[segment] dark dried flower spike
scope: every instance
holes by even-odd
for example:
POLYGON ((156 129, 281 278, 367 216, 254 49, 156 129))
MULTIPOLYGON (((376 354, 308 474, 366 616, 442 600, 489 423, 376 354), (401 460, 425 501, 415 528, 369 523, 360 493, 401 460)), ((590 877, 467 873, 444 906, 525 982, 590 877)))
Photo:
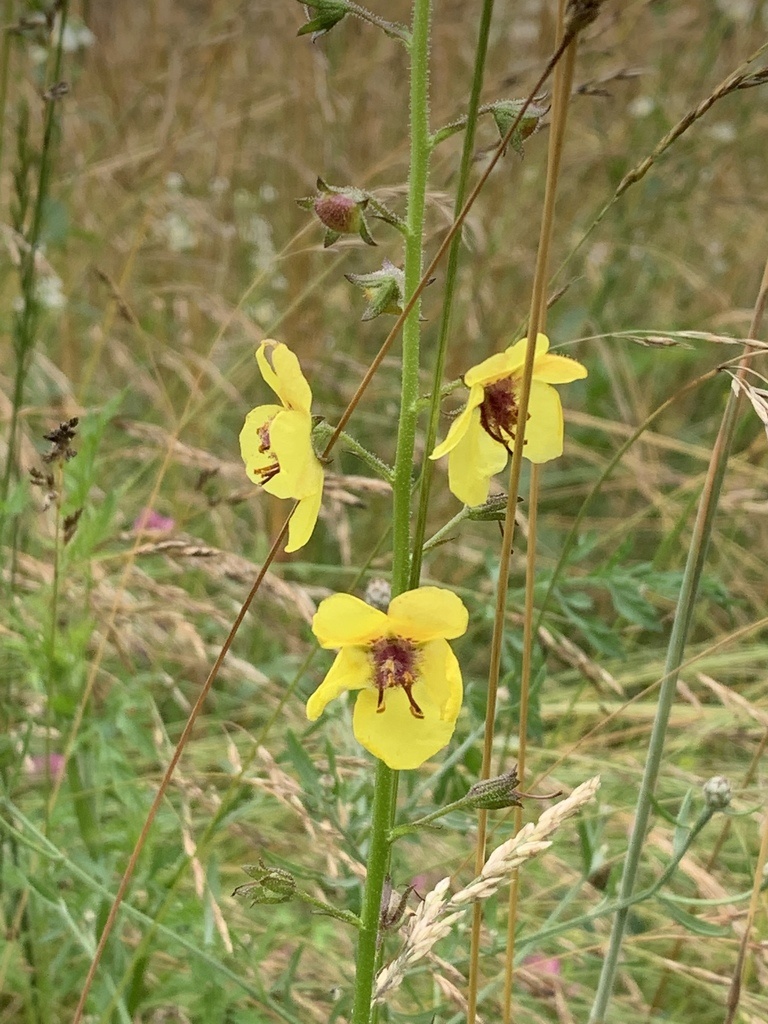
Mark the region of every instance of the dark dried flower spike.
POLYGON ((565 29, 566 37, 572 37, 581 32, 598 17, 603 0, 569 0, 566 12, 566 22, 565 29))
POLYGON ((29 470, 30 482, 32 486, 54 488, 54 476, 50 473, 45 474, 35 467, 34 467, 29 470))
POLYGON ((79 417, 73 417, 67 421, 60 423, 59 427, 44 435, 44 439, 52 443, 52 449, 42 457, 44 463, 51 463, 57 461, 65 461, 74 457, 77 453, 70 445, 70 441, 74 439, 79 421, 79 417))
POLYGON ((63 527, 63 540, 65 545, 69 543, 75 534, 80 518, 83 512, 83 508, 81 507, 64 518, 63 527))
POLYGON ((62 98, 68 94, 70 88, 68 83, 65 81, 60 81, 52 86, 43 93, 43 99, 48 102, 54 102, 62 98))

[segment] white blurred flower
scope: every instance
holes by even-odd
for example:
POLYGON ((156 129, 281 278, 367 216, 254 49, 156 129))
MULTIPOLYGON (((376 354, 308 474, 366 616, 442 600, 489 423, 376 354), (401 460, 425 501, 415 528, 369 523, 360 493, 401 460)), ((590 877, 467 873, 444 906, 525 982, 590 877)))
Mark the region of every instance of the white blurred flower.
MULTIPOLYGON (((62 49, 68 53, 74 53, 90 47, 96 42, 96 38, 92 31, 81 21, 75 17, 69 17, 65 25, 62 40, 62 49)), ((58 44, 61 21, 61 16, 57 14, 46 45, 41 44, 46 35, 44 30, 41 35, 36 35, 37 42, 30 43, 27 53, 32 63, 40 65, 47 61, 50 49, 55 48, 58 44)))
POLYGON ((38 278, 35 291, 36 297, 41 306, 53 310, 60 309, 66 306, 67 299, 63 292, 63 283, 60 277, 53 273, 49 273, 38 278))
POLYGON ((731 122, 718 122, 707 126, 706 132, 709 138, 716 142, 724 144, 729 144, 734 142, 738 135, 736 127, 731 122))
POLYGON ((715 0, 715 6, 727 17, 736 22, 746 22, 750 19, 753 9, 753 0, 715 0))
POLYGON ((250 304, 246 304, 244 311, 251 319, 260 324, 265 325, 273 322, 277 319, 278 311, 275 303, 268 299, 264 299, 256 303, 250 304))
POLYGON ((184 252, 196 248, 198 244, 198 235, 194 228, 182 213, 175 211, 169 211, 158 226, 159 232, 166 242, 170 250, 174 252, 184 252))
MULTIPOLYGON (((63 284, 60 278, 54 272, 50 271, 39 276, 35 282, 34 291, 36 303, 45 309, 54 310, 62 309, 67 303, 67 299, 63 291, 63 284)), ((21 314, 26 306, 23 295, 17 295, 14 299, 12 305, 15 312, 21 314)))
MULTIPOLYGON (((65 26, 62 42, 63 51, 70 53, 88 48, 96 42, 96 38, 94 34, 83 22, 76 18, 69 17, 65 26)), ((53 38, 58 38, 58 22, 54 25, 53 38)))
POLYGON ((656 108, 656 102, 651 96, 638 96, 628 104, 628 112, 632 117, 642 118, 647 116, 653 112, 656 108))
POLYGON ((230 188, 230 182, 228 178, 224 176, 216 176, 209 182, 209 190, 211 194, 218 197, 224 194, 230 188))
POLYGON ((174 193, 179 193, 183 190, 185 183, 184 177, 180 172, 172 171, 166 175, 165 183, 167 191, 174 193))

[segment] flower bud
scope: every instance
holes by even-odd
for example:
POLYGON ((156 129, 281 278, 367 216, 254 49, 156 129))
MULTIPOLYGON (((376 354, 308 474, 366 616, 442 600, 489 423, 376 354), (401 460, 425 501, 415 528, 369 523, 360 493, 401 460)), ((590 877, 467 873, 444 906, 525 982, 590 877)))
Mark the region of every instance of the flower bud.
MULTIPOLYGON (((510 143, 515 151, 521 156, 523 155, 523 142, 539 129, 541 120, 550 108, 530 103, 511 136, 510 143)), ((505 138, 510 127, 517 118, 523 105, 523 100, 504 100, 491 104, 490 109, 501 138, 505 138)))
POLYGON ((724 810, 730 803, 731 799, 731 785, 728 779, 723 776, 716 776, 711 778, 704 784, 703 790, 706 802, 709 808, 714 811, 724 810))
POLYGON ((325 226, 337 235, 346 234, 354 234, 359 231, 361 219, 361 210, 365 204, 359 204, 348 195, 338 194, 326 194, 320 196, 315 200, 313 209, 316 215, 325 226))
POLYGON ((405 284, 403 271, 385 258, 381 269, 367 274, 345 274, 348 281, 362 289, 367 305, 362 317, 362 321, 369 321, 383 314, 399 315, 403 310, 405 284))
POLYGON ((367 584, 364 595, 364 601, 369 605, 382 611, 386 612, 392 599, 391 585, 388 580, 380 578, 372 578, 367 584))
MULTIPOLYGON (((482 505, 470 507, 468 511, 467 518, 472 521, 503 521, 506 517, 506 510, 508 501, 508 497, 506 493, 499 493, 490 496, 482 505)), ((518 496, 518 502, 523 500, 521 496, 518 496)))
POLYGON ((312 210, 326 228, 324 247, 332 245, 342 234, 359 234, 363 241, 370 245, 376 245, 369 231, 363 212, 372 198, 362 190, 352 187, 330 186, 322 178, 318 177, 317 182, 318 194, 297 200, 298 205, 305 209, 312 210))
POLYGON ((306 9, 313 9, 315 16, 296 33, 300 36, 312 33, 312 41, 331 30, 336 24, 342 20, 350 10, 345 0, 300 0, 306 9))
POLYGON ((464 799, 465 805, 476 809, 493 810, 503 809, 513 806, 522 806, 519 793, 516 788, 519 780, 516 767, 505 774, 475 783, 470 789, 464 799))
POLYGON ((261 859, 258 865, 244 865, 243 870, 255 880, 237 887, 233 892, 232 896, 250 896, 253 905, 259 904, 272 905, 290 901, 296 893, 297 885, 294 877, 290 872, 277 868, 269 868, 261 859))

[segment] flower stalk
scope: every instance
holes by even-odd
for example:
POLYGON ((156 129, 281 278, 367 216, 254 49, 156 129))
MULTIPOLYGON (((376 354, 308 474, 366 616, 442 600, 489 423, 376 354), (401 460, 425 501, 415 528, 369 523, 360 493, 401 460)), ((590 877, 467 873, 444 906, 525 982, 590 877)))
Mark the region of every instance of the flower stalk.
MULTIPOLYGON (((411 31, 410 62, 410 156, 404 263, 404 293, 406 302, 418 292, 422 277, 422 241, 430 149, 428 115, 430 0, 414 0, 411 31)), ((351 1024, 369 1024, 378 951, 378 938, 383 887, 389 866, 391 845, 388 838, 394 821, 397 790, 397 772, 378 760, 375 780, 369 854, 358 944, 355 986, 351 1024)), ((393 541, 392 594, 396 597, 408 589, 411 560, 411 479, 417 422, 420 333, 420 301, 415 301, 403 325, 401 401, 393 484, 393 541)))
MULTIPOLYGON (((393 469, 380 459, 377 455, 366 448, 347 432, 343 431, 336 436, 345 449, 365 463, 374 474, 391 485, 393 481, 393 469)), ((313 433, 320 446, 324 446, 335 432, 333 427, 325 421, 321 421, 314 426, 313 433)))

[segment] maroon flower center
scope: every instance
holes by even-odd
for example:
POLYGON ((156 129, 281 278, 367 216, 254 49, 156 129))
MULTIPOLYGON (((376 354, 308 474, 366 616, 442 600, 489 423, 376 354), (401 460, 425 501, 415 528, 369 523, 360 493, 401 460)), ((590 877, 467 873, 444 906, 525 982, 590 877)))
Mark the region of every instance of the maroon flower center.
POLYGON ((515 440, 515 433, 518 422, 519 412, 514 378, 505 377, 484 387, 484 397, 480 407, 481 424, 490 437, 509 450, 509 442, 515 440))
POLYGON ((373 682, 378 692, 377 713, 382 713, 385 709, 385 690, 400 686, 405 693, 413 716, 418 719, 424 719, 424 714, 412 695, 412 688, 416 680, 416 670, 419 651, 413 643, 401 637, 384 637, 372 643, 370 649, 373 662, 373 682))
POLYGON ((270 419, 258 428, 259 443, 259 453, 269 453, 273 461, 269 464, 259 467, 254 467, 254 473, 260 477, 262 485, 266 483, 277 475, 280 471, 280 467, 279 462, 270 448, 270 437, 269 433, 270 419))

